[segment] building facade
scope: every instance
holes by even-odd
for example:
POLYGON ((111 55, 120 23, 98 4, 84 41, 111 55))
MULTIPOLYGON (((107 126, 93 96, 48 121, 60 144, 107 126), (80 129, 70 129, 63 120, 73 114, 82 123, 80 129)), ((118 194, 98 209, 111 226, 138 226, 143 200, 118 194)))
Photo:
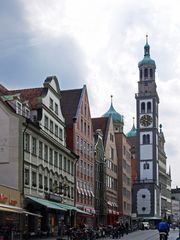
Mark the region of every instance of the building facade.
POLYGON ((76 206, 80 209, 85 211, 89 213, 89 215, 77 214, 77 224, 80 225, 84 224, 93 225, 95 220, 94 197, 94 182, 95 184, 94 175, 94 168, 95 164, 94 153, 94 137, 92 124, 89 103, 87 89, 85 84, 82 89, 66 90, 62 91, 62 97, 61 101, 62 105, 62 111, 65 118, 67 133, 67 143, 68 147, 72 149, 79 157, 79 159, 76 164, 76 206))
POLYGON ((171 208, 171 173, 169 168, 169 172, 167 172, 167 159, 164 146, 165 144, 165 140, 164 135, 162 130, 162 126, 160 123, 160 128, 159 135, 158 140, 159 138, 159 147, 158 151, 159 159, 159 181, 161 193, 161 218, 163 219, 170 220, 171 218, 172 213, 171 208))
POLYGON ((156 66, 155 61, 150 58, 150 47, 146 36, 146 43, 144 47, 144 57, 142 61, 140 61, 138 65, 139 69, 139 73, 138 92, 136 95, 137 121, 137 150, 138 172, 138 182, 134 184, 133 191, 133 195, 134 207, 133 211, 139 217, 153 221, 160 218, 161 213, 160 198, 159 176, 158 145, 158 109, 159 99, 156 88, 155 75, 156 66))
POLYGON ((2 120, 4 122, 2 130, 11 131, 5 133, 7 145, 9 145, 8 151, 4 158, 10 164, 4 164, 2 171, 12 173, 10 178, 1 175, 1 182, 6 185, 16 187, 21 192, 21 207, 32 213, 25 221, 25 225, 24 230, 36 234, 40 232, 51 234, 57 234, 60 223, 64 220, 67 224, 74 225, 73 213, 78 210, 74 208, 74 201, 75 163, 78 156, 66 147, 65 121, 61 111, 61 107, 60 103, 61 95, 59 85, 57 78, 53 76, 46 79, 42 88, 38 88, 15 90, 4 90, 2 98, 10 110, 11 118, 6 114, 6 121, 2 120), (39 219, 35 216, 41 216, 39 219))

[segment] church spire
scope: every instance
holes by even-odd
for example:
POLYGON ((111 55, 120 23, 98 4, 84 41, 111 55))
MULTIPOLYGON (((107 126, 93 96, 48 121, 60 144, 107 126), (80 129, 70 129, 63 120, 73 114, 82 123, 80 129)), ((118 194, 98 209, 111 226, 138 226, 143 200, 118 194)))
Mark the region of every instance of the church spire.
POLYGON ((146 34, 146 43, 144 47, 144 58, 145 56, 150 57, 150 47, 148 43, 148 34, 146 34))

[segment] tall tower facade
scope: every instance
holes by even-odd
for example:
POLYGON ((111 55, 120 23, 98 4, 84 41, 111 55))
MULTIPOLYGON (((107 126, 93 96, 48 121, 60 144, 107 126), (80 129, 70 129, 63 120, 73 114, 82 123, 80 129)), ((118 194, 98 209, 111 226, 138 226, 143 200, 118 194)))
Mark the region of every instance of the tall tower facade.
POLYGON ((150 58, 150 47, 148 43, 148 36, 146 36, 146 43, 144 47, 144 56, 143 60, 138 63, 139 70, 138 93, 135 95, 136 99, 137 123, 137 156, 138 166, 137 181, 134 186, 133 191, 134 189, 133 195, 134 207, 133 211, 139 217, 151 220, 152 219, 158 219, 160 216, 160 204, 159 174, 158 151, 158 111, 159 99, 158 94, 156 88, 155 76, 156 66, 155 61, 150 58))

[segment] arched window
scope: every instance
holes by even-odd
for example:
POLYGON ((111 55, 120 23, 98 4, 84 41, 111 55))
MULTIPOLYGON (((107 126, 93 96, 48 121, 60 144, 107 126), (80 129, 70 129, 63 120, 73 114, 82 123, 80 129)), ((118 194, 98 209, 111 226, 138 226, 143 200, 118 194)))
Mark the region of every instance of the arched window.
POLYGON ((145 113, 145 103, 143 101, 141 104, 141 113, 145 113))
POLYGON ((142 68, 140 71, 140 79, 142 79, 142 68))
POLYGON ((144 77, 147 78, 148 76, 148 69, 146 67, 144 70, 144 77))
POLYGON ((149 163, 144 163, 143 168, 145 169, 149 169, 149 163))
POLYGON ((150 144, 150 135, 148 134, 144 134, 143 137, 143 144, 150 144))
POLYGON ((150 69, 150 76, 152 79, 153 75, 153 69, 150 69))
POLYGON ((148 113, 151 112, 151 102, 148 102, 147 105, 147 111, 148 113))

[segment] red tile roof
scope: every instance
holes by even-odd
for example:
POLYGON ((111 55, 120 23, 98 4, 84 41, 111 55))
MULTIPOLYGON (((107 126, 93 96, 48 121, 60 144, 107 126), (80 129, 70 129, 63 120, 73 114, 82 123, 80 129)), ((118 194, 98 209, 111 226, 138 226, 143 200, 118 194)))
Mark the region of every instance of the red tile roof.
POLYGON ((44 96, 47 92, 47 88, 32 88, 30 89, 26 89, 10 90, 8 91, 8 95, 20 93, 20 95, 23 101, 24 100, 28 100, 30 103, 33 109, 38 108, 40 103, 41 103, 40 98, 44 96))

